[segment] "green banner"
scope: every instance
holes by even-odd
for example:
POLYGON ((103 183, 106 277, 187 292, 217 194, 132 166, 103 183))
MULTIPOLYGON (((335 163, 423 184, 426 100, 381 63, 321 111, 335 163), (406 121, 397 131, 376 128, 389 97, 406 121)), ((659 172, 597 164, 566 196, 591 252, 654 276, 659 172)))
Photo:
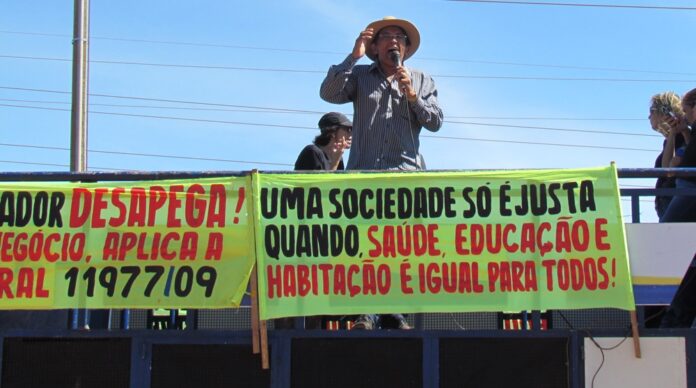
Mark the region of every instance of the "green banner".
POLYGON ((329 314, 511 311, 610 307, 633 310, 634 302, 619 197, 616 170, 614 165, 604 168, 553 170, 329 174, 254 174, 253 191, 261 319, 329 314))
POLYGON ((250 176, 176 181, 162 181, 86 184, 64 183, 0 183, 0 309, 105 308, 218 308, 238 306, 244 294, 254 261, 253 229, 251 223, 250 176))

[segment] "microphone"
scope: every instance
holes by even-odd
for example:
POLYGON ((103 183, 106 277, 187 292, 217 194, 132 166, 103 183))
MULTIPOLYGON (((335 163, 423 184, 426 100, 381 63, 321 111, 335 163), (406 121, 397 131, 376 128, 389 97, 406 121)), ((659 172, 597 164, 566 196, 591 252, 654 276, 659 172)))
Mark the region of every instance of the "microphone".
POLYGON ((403 65, 402 62, 400 53, 398 50, 394 49, 395 50, 390 50, 388 54, 389 54, 390 58, 397 67, 403 65))

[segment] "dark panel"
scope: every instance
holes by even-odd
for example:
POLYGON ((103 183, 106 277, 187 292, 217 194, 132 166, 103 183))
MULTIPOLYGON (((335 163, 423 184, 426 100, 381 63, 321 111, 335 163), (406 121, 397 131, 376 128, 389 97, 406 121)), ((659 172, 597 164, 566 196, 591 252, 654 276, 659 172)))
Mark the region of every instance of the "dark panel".
POLYGON ((46 339, 8 338, 4 340, 2 374, 2 388, 48 387, 52 388, 111 388, 129 388, 130 372, 130 339, 46 339))
POLYGON ((0 330, 8 330, 19 329, 23 330, 36 329, 68 329, 69 310, 32 310, 28 311, 18 310, 6 310, 0 311, 0 330))
POLYGON ((270 370, 262 370, 260 356, 252 353, 251 345, 154 345, 152 356, 152 373, 151 388, 189 387, 221 388, 248 387, 270 387, 270 370))
POLYGON ((458 388, 471 387, 559 388, 568 387, 569 376, 567 347, 569 341, 565 338, 457 338, 442 338, 440 342, 440 388, 454 387, 458 388))
POLYGON ((296 339, 292 341, 291 386, 295 388, 327 387, 338 388, 352 388, 397 387, 401 388, 421 387, 423 383, 422 362, 422 341, 418 339, 384 339, 371 338, 367 339, 296 339))
POLYGON ((578 330, 583 329, 606 328, 617 328, 622 329, 630 326, 630 315, 628 311, 608 308, 602 309, 565 310, 553 310, 553 328, 572 329, 578 330))

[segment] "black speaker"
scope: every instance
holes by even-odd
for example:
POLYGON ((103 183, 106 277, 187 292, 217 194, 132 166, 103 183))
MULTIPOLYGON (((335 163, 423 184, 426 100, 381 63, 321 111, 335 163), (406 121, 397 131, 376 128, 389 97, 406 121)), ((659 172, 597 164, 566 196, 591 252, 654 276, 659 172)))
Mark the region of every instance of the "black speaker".
POLYGON ((183 345, 155 344, 153 348, 152 355, 151 388, 192 387, 219 388, 242 387, 270 387, 270 370, 262 370, 260 356, 252 353, 251 345, 219 345, 207 344, 183 345))
POLYGON ((23 338, 5 338, 3 348, 2 373, 2 388, 64 388, 128 388, 130 384, 130 352, 131 348, 129 339, 85 339, 23 338))
POLYGON ((546 388, 564 388, 569 386, 568 338, 441 338, 439 346, 440 374, 440 388, 487 387, 546 388))
POLYGON ((381 387, 418 388, 423 385, 422 360, 422 339, 401 338, 333 339, 310 338, 312 339, 296 339, 292 340, 291 373, 291 387, 296 388, 326 387, 337 388, 381 387))

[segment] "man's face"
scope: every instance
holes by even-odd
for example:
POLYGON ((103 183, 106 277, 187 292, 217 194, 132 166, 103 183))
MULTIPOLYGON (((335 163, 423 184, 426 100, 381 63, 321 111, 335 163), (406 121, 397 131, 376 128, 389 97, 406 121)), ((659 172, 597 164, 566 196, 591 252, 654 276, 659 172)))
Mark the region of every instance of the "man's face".
POLYGON ((410 47, 406 44, 407 39, 405 33, 401 28, 393 26, 388 26, 379 31, 371 46, 374 54, 379 59, 380 63, 390 66, 395 66, 395 64, 388 53, 393 50, 398 50, 401 56, 402 60, 409 51, 410 47))

